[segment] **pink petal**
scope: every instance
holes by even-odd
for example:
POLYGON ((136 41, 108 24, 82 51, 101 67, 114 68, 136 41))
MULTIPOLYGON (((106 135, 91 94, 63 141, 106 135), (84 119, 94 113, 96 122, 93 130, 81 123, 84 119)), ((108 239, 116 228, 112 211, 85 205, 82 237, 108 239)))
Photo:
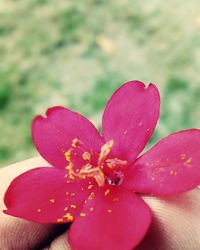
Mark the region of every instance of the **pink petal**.
POLYGON ((103 136, 107 142, 112 139, 114 140, 114 146, 112 150, 113 155, 125 160, 133 161, 139 154, 145 146, 152 134, 156 125, 159 116, 159 112, 160 102, 159 93, 155 85, 151 84, 147 87, 141 82, 137 81, 132 81, 125 84, 115 92, 109 101, 105 109, 103 117, 103 136))
POLYGON ((181 131, 173 134, 163 139, 137 160, 132 168, 127 173, 122 186, 124 186, 137 192, 154 195, 165 195, 183 192, 194 188, 200 184, 200 130, 190 129, 192 130, 181 131))
POLYGON ((9 187, 5 195, 4 200, 7 209, 5 213, 13 216, 22 218, 39 223, 64 223, 72 221, 81 211, 83 203, 91 191, 87 189, 88 181, 85 180, 69 182, 65 177, 66 171, 54 168, 45 167, 41 167, 26 172, 15 179, 9 187))
POLYGON ((115 188, 111 187, 109 194, 103 187, 93 199, 89 199, 79 217, 75 220, 70 229, 69 234, 69 241, 72 249, 85 250, 91 249, 100 250, 127 250, 131 249, 139 243, 147 232, 151 221, 151 213, 149 207, 140 198, 130 191, 119 187, 115 188))
POLYGON ((94 126, 85 118, 79 114, 62 107, 54 107, 49 109, 46 113, 46 118, 38 116, 34 119, 32 127, 32 132, 33 140, 39 152, 43 157, 46 160, 51 164, 56 167, 63 168, 68 164, 64 154, 71 146, 73 139, 77 139, 81 141, 83 149, 86 151, 99 151, 102 144, 102 140, 98 132, 94 126))

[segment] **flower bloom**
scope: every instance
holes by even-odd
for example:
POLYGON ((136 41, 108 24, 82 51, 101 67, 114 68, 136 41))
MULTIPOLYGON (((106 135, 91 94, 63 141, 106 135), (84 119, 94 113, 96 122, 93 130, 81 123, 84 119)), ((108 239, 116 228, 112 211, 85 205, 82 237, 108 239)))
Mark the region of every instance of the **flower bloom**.
POLYGON ((6 214, 26 219, 38 223, 64 223, 73 222, 68 233, 68 239, 72 249, 83 250, 87 249, 104 250, 128 250, 134 248, 142 240, 150 225, 152 216, 150 209, 139 195, 144 194, 155 196, 162 196, 180 193, 194 188, 200 184, 200 130, 193 129, 177 132, 161 140, 151 149, 139 157, 139 155, 149 140, 155 128, 159 115, 160 102, 159 93, 155 85, 151 83, 147 88, 142 82, 133 81, 125 84, 113 94, 104 111, 102 122, 102 134, 101 136, 91 122, 79 114, 62 107, 55 107, 48 109, 45 117, 38 116, 33 120, 32 131, 33 141, 39 152, 53 167, 42 167, 33 169, 17 177, 10 185, 5 195, 6 214))

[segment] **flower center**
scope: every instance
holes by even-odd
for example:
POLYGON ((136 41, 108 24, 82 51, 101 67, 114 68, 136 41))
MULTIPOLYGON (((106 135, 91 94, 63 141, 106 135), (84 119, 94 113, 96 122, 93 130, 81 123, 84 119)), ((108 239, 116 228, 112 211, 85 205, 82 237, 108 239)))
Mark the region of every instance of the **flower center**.
POLYGON ((123 172, 119 171, 114 171, 114 177, 112 178, 108 176, 106 176, 106 180, 107 184, 114 186, 117 186, 121 184, 123 180, 124 175, 123 172))
POLYGON ((111 140, 104 144, 101 148, 101 150, 98 156, 98 159, 96 164, 92 164, 92 155, 90 152, 86 151, 82 153, 82 159, 87 163, 83 165, 80 169, 75 169, 75 165, 72 159, 72 154, 73 156, 77 155, 76 151, 77 149, 82 147, 82 142, 76 138, 72 140, 72 141, 70 149, 65 152, 65 157, 68 162, 68 165, 66 166, 66 170, 68 170, 68 174, 69 178, 74 179, 76 178, 81 179, 85 179, 91 177, 93 177, 99 186, 103 186, 106 183, 110 185, 120 185, 122 181, 123 177, 123 173, 121 171, 117 171, 117 170, 120 166, 124 166, 127 165, 127 161, 116 158, 108 158, 108 156, 114 144, 114 140, 111 140), (114 169, 114 177, 108 176, 110 175, 105 174, 105 166, 109 169, 114 169))

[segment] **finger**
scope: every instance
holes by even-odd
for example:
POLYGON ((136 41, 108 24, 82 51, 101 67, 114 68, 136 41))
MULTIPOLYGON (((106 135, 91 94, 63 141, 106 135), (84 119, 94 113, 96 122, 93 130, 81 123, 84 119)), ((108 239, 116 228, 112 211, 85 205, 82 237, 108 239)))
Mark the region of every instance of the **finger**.
MULTIPOLYGON (((186 250, 191 249, 195 250, 200 249, 200 190, 195 190, 187 193, 166 198, 143 197, 148 204, 151 208, 153 212, 153 221, 150 229, 142 243, 135 249, 140 250, 186 250)), ((53 250, 70 249, 67 241, 66 232, 64 234, 55 239, 48 248, 44 249, 53 250)))
POLYGON ((15 164, 14 164, 0 170, 0 249, 14 249, 18 250, 33 248, 38 246, 46 241, 50 241, 49 237, 53 237, 59 232, 55 231, 55 226, 51 225, 40 225, 32 223, 6 215, 2 212, 4 208, 5 209, 3 201, 4 194, 11 181, 17 176, 22 173, 30 169, 35 167, 47 165, 45 161, 39 157, 31 159, 15 164))
POLYGON ((144 197, 145 200, 153 210, 153 221, 150 229, 142 243, 135 249, 139 250, 147 250, 145 249, 154 250, 183 250, 194 249, 192 250, 200 249, 200 190, 195 190, 183 194, 161 199, 162 198, 144 197))
MULTIPOLYGON (((144 198, 154 212, 154 219, 150 230, 144 240, 137 249, 160 249, 166 250, 173 249, 199 249, 200 245, 200 220, 199 216, 200 210, 200 192, 197 190, 181 195, 165 199, 161 199, 150 197, 144 197, 144 198)), ((47 239, 47 235, 51 234, 54 229, 53 226, 38 225, 13 218, 6 215, 0 214, 0 221, 1 219, 0 229, 2 240, 0 240, 0 249, 27 249, 31 247, 37 247, 36 242, 44 242, 45 238, 47 239), (9 233, 12 237, 8 238, 9 233)), ((0 176, 1 180, 0 187, 0 196, 1 206, 3 206, 2 199, 4 193, 11 180, 17 175, 29 169, 34 165, 36 167, 46 164, 45 162, 39 159, 35 159, 29 160, 21 164, 16 164, 7 168, 0 170, 0 176)), ((50 244, 50 249, 60 249, 64 246, 64 250, 68 246, 67 242, 66 233, 56 239, 50 244)))

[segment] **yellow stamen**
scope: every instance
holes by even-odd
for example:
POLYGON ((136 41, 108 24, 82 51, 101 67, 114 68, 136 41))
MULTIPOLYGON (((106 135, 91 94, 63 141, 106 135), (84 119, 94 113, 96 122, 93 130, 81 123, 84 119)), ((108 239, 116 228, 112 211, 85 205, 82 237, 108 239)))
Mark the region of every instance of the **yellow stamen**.
POLYGON ((73 167, 74 166, 70 166, 70 165, 66 167, 69 171, 69 173, 72 179, 74 179, 76 177, 82 179, 86 179, 88 177, 94 177, 97 182, 99 186, 103 186, 105 181, 104 174, 101 169, 97 167, 95 169, 91 164, 87 164, 82 167, 82 168, 79 172, 79 173, 74 172, 73 167))
MULTIPOLYGON (((96 181, 98 185, 99 186, 103 186, 105 183, 105 175, 103 171, 104 166, 107 166, 112 169, 119 166, 123 166, 127 164, 127 161, 121 160, 116 158, 114 159, 106 159, 110 152, 114 144, 114 140, 109 141, 101 147, 101 150, 98 159, 97 166, 93 166, 91 163, 91 154, 87 151, 82 154, 83 160, 87 161, 89 162, 80 168, 76 168, 75 170, 75 163, 71 160, 72 152, 74 156, 75 155, 75 151, 77 147, 81 147, 82 146, 82 142, 81 142, 76 138, 74 139, 73 139, 71 144, 71 148, 65 152, 65 157, 68 162, 68 165, 64 168, 69 171, 68 172, 65 176, 65 178, 76 179, 74 178, 83 179, 93 177, 96 181)), ((89 184, 88 189, 90 190, 93 186, 89 184)), ((70 182, 70 180, 69 179, 66 181, 70 182)))
POLYGON ((67 151, 66 151, 64 155, 65 155, 66 160, 70 163, 71 161, 71 155, 72 149, 71 148, 67 151))
POLYGON ((91 154, 88 152, 84 152, 82 156, 83 158, 83 160, 87 161, 86 160, 90 161, 91 159, 91 154))
POLYGON ((127 162, 126 160, 121 160, 119 159, 116 158, 112 159, 107 159, 106 162, 108 167, 112 169, 118 166, 124 166, 128 163, 127 162))
POLYGON ((106 158, 110 152, 112 147, 113 147, 114 143, 114 140, 111 140, 109 141, 101 147, 101 150, 98 161, 98 166, 101 167, 102 167, 104 162, 106 158))

